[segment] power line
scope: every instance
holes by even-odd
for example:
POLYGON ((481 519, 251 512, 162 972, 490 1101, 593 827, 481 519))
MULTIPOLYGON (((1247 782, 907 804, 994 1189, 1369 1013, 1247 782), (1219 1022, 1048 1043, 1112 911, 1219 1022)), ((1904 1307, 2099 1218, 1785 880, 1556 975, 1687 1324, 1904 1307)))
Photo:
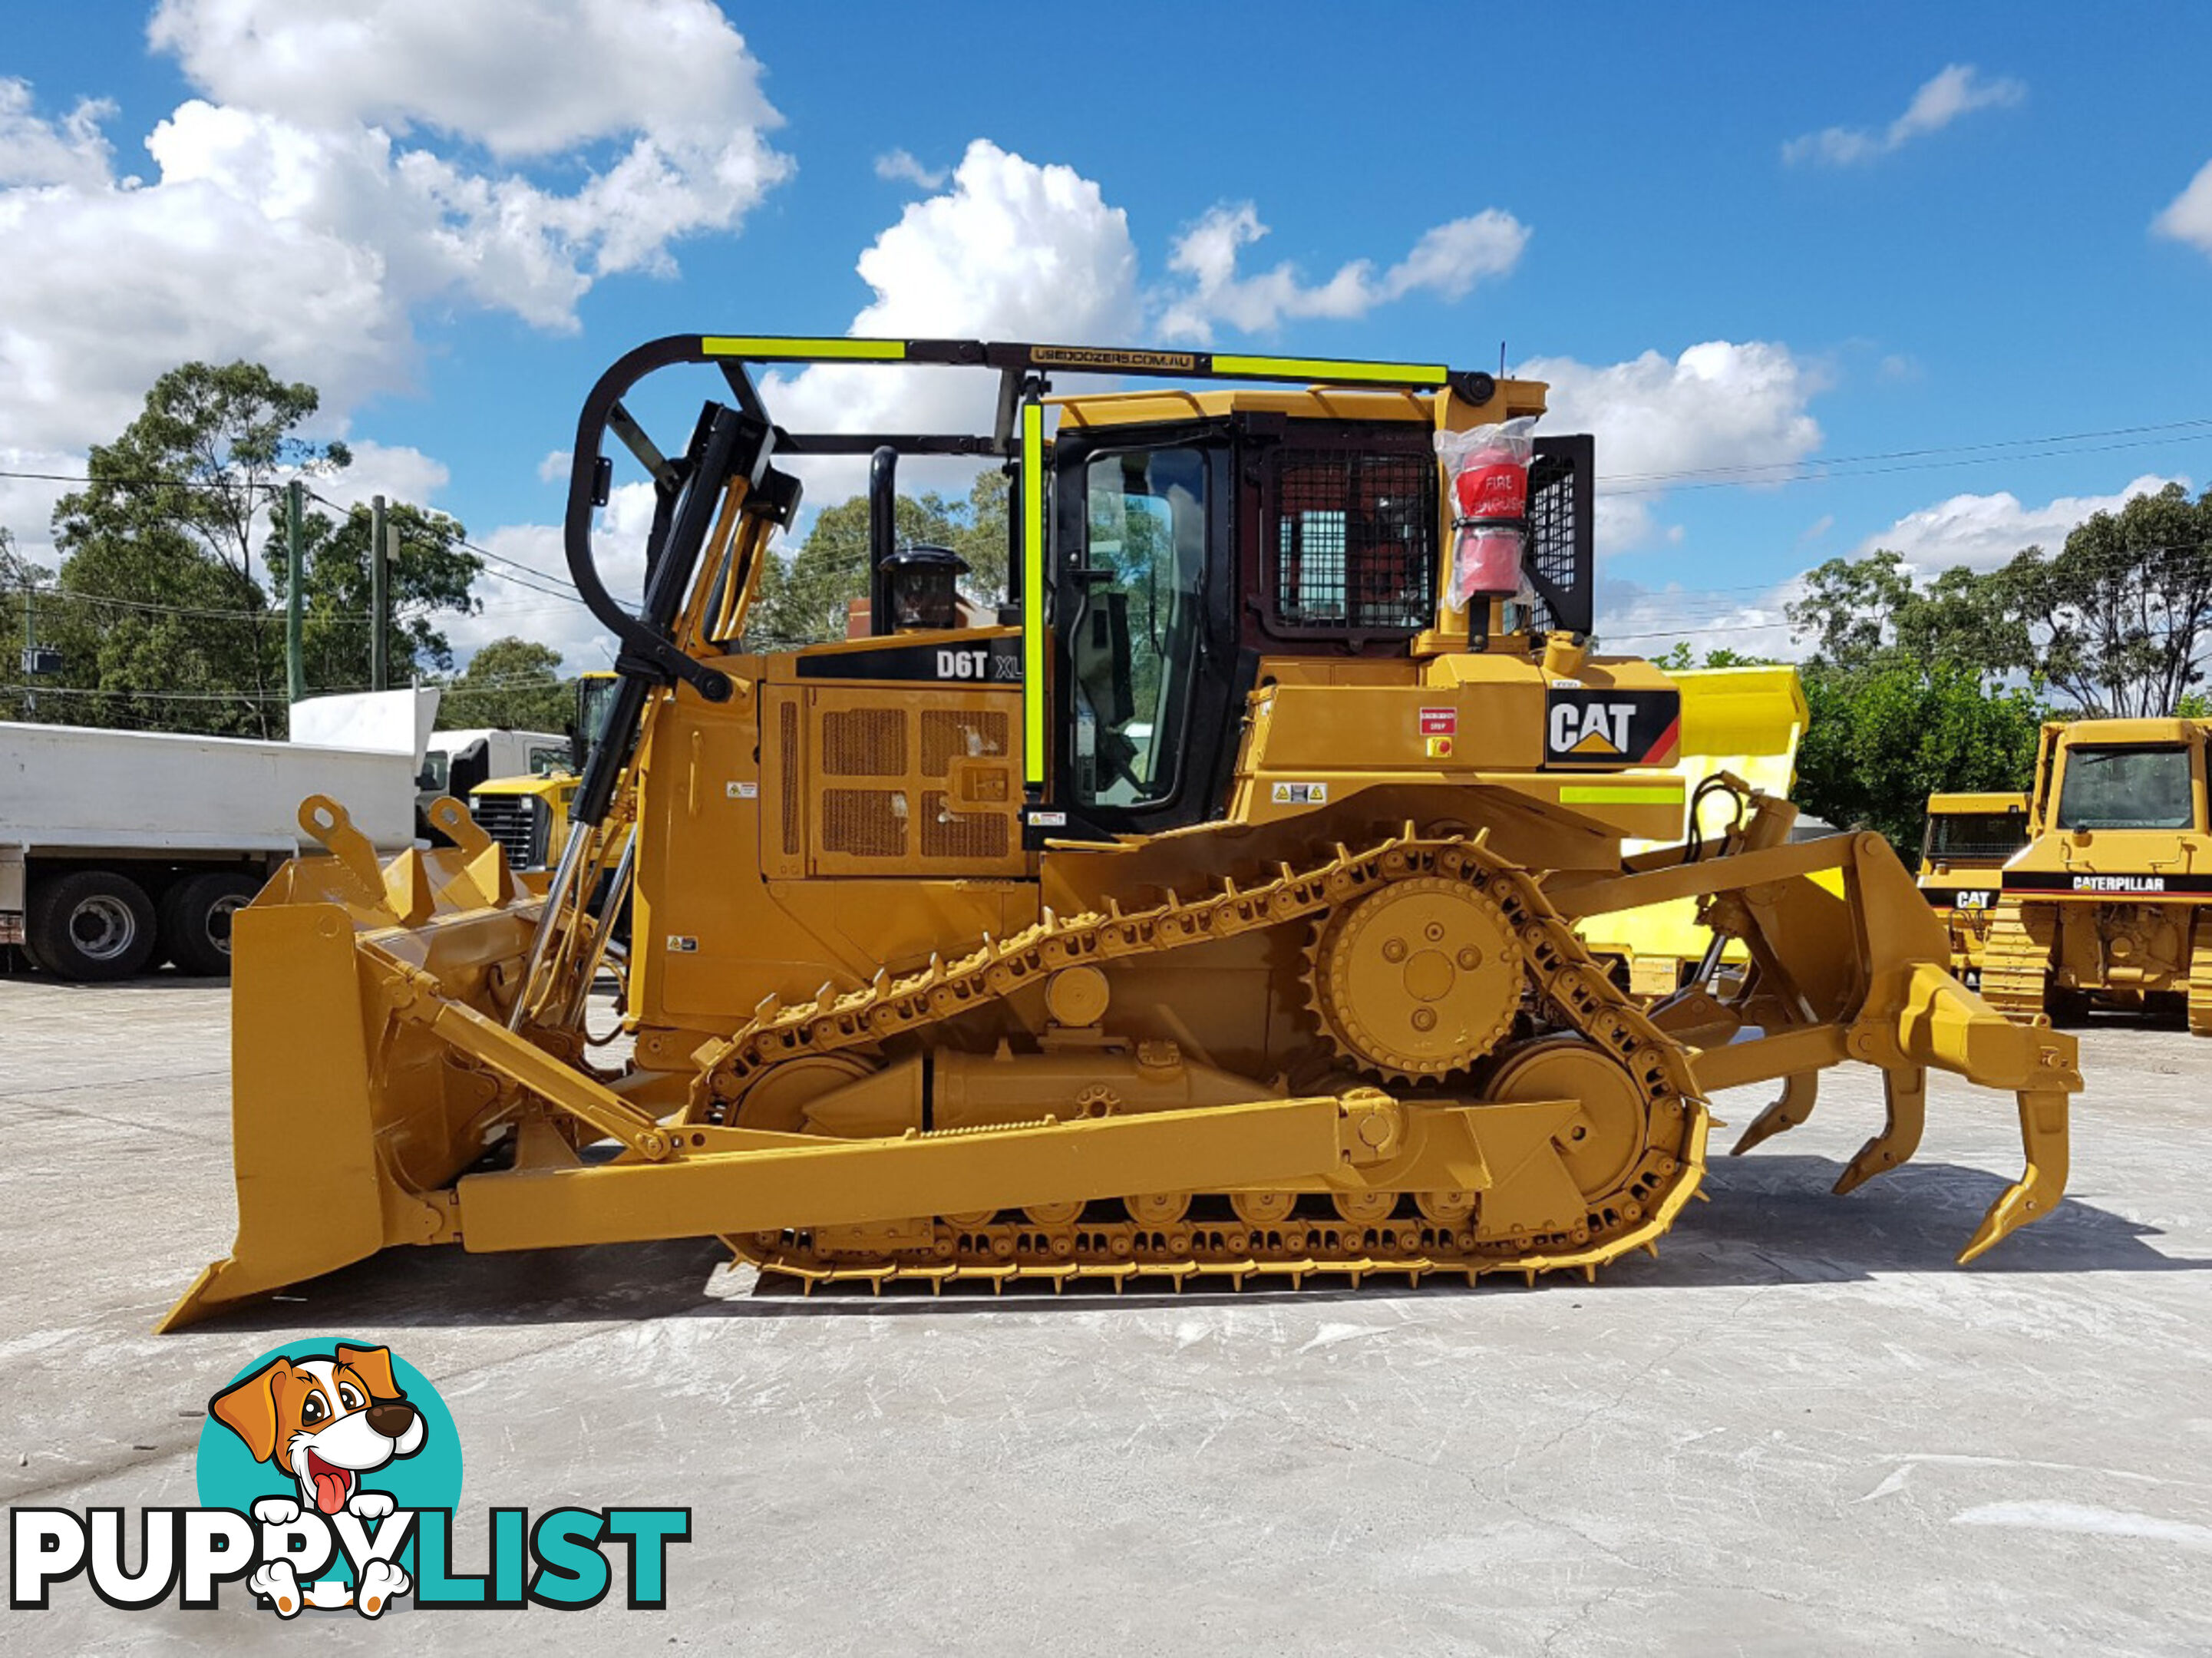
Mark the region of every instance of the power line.
POLYGON ((2174 422, 1949 446, 1937 446, 1841 457, 1805 458, 1789 461, 1735 464, 1665 472, 1612 474, 1613 483, 1688 479, 1711 476, 1791 470, 1806 465, 1827 467, 1909 459, 2162 433, 2212 430, 2212 417, 2197 417, 2174 422))
POLYGON ((247 479, 220 480, 191 479, 150 475, 113 477, 100 477, 15 470, 0 470, 0 478, 66 483, 88 485, 102 484, 125 487, 159 487, 201 489, 219 492, 233 490, 280 492, 289 486, 284 483, 266 483, 247 479))

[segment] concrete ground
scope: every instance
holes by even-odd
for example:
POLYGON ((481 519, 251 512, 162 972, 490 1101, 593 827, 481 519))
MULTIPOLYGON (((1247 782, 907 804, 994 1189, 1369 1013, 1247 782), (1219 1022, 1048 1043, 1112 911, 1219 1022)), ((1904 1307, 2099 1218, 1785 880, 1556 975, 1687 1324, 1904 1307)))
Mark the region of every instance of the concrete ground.
MULTIPOLYGON (((232 1233, 224 989, 162 978, 105 990, 0 981, 0 1493, 12 1504, 189 1505, 204 1402, 234 1369, 290 1335, 353 1332, 385 1339, 435 1382, 457 1417, 467 1464, 458 1559, 480 1563, 489 1505, 690 1503, 696 1535, 674 1551, 666 1612, 399 1613, 409 1645, 439 1650, 708 1645, 758 1653, 902 1652, 2185 1653, 2212 1647, 2212 1048, 2172 1029, 2088 1030, 2071 1193, 2061 1211, 1963 1272, 1949 1258, 2021 1160, 2010 1100, 1937 1081, 1921 1158, 1844 1200, 1826 1189, 1881 1114, 1873 1073, 1837 1072, 1808 1127, 1711 1173, 1709 1190, 1662 1249, 1583 1284, 1285 1294, 915 1299, 764 1296, 702 1243, 488 1258, 433 1250, 388 1254, 246 1315, 156 1339, 149 1325, 232 1233)), ((7 1614, 10 1650, 389 1642, 349 1614, 284 1631, 232 1589, 222 1613, 112 1612, 80 1580, 56 1589, 53 1611, 7 1614)), ((1747 1093, 1718 1102, 1738 1128, 1761 1102, 1747 1093)))

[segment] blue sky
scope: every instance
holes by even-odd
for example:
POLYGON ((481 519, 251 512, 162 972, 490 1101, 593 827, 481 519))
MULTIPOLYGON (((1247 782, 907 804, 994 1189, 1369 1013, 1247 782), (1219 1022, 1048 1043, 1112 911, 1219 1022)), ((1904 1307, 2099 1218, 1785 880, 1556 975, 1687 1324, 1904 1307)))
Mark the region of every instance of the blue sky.
MULTIPOLYGON (((633 343, 665 331, 845 331, 867 312, 889 331, 1211 338, 1305 353, 1540 366, 1556 380, 1561 422, 1599 432, 1609 631, 1652 650, 1673 633, 1770 646, 1788 580, 1820 558, 1893 544, 1925 568, 1998 558, 2148 480, 2212 481, 2212 176, 2203 68, 2212 60, 2212 9, 2045 5, 1528 9, 1278 6, 1256 13, 1137 4, 1057 14, 602 0, 367 0, 339 9, 350 34, 272 0, 24 8, 0 50, 0 471, 67 471, 179 356, 252 355, 327 389, 331 426, 363 450, 362 477, 452 511, 502 555, 549 568, 560 485, 540 474, 597 370, 633 343), (650 171, 649 191, 619 188, 620 167, 650 171)), ((465 647, 507 630, 540 633, 587 663, 590 631, 572 607, 488 583, 487 615, 454 630, 465 647)), ((949 411, 941 393, 815 381, 793 389, 784 410, 822 421, 949 411)), ((0 521, 35 547, 51 492, 0 478, 0 521)))

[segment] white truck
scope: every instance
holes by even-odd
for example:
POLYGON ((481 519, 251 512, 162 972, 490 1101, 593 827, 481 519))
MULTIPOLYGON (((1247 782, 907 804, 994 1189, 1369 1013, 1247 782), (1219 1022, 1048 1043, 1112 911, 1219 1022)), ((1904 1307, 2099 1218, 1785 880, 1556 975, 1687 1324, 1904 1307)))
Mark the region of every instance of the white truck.
POLYGON ((104 981, 128 977, 163 959, 195 975, 228 972, 230 915, 253 897, 277 865, 301 852, 319 850, 297 822, 301 801, 317 793, 337 799, 381 853, 395 852, 416 842, 416 789, 439 697, 434 689, 316 698, 293 706, 289 743, 0 722, 0 944, 23 947, 37 967, 64 980, 104 981))
POLYGON ((501 728, 462 728, 432 732, 424 754, 422 782, 426 805, 439 794, 448 794, 465 803, 477 786, 490 779, 548 775, 557 770, 574 769, 571 740, 567 734, 501 728))

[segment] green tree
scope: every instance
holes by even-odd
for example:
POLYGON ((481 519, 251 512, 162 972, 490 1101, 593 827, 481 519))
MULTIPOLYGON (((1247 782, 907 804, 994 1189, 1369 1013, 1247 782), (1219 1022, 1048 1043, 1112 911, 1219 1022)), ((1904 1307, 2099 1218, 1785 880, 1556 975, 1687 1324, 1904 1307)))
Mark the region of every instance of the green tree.
MULTIPOLYGON (((780 650, 844 638, 850 604, 867 593, 869 515, 866 496, 854 496, 819 512, 802 544, 788 561, 770 560, 747 632, 748 644, 754 649, 780 650)), ((933 494, 918 497, 896 496, 894 518, 898 544, 946 542, 951 528, 943 500, 933 494)))
POLYGON ((140 414, 112 443, 91 449, 87 487, 62 499, 53 514, 65 607, 64 647, 99 695, 65 699, 76 720, 274 736, 284 730, 283 627, 256 575, 256 531, 270 493, 289 471, 329 474, 350 463, 343 444, 312 442, 295 434, 319 407, 313 386, 279 381, 261 365, 241 361, 222 366, 189 361, 158 378, 140 414))
MULTIPOLYGON (((850 604, 867 595, 869 514, 866 497, 860 495, 821 510, 798 551, 789 558, 769 557, 744 635, 748 650, 786 650, 845 637, 850 604)), ((948 546, 969 563, 970 574, 961 585, 969 598, 988 609, 1004 597, 1007 578, 1008 480, 1003 471, 991 468, 978 475, 965 501, 951 501, 935 492, 896 497, 894 518, 897 544, 948 546)))
POLYGON ((1807 574, 1804 593, 1787 609, 1797 637, 1813 645, 1812 663, 1849 672, 1900 663, 1959 668, 1991 682, 2018 676, 2050 687, 2087 715, 2154 717, 2175 712, 2205 677, 2203 658, 2212 644, 2212 489, 2191 501, 2179 483, 2154 494, 2135 497, 2118 513, 2100 512, 2072 528, 2057 555, 2031 546, 1993 572, 1954 566, 1922 586, 1896 553, 1881 550, 1858 561, 1832 560, 1807 574))
POLYGON ((1895 661, 1854 671, 1812 664, 1802 672, 1810 716, 1797 757, 1798 785, 1792 796, 1802 808, 1844 829, 1878 829, 1909 860, 1917 859, 1928 795, 1939 791, 2026 789, 2032 780, 2039 726, 2046 710, 2027 689, 1987 690, 1978 676, 1965 666, 1895 661))
MULTIPOLYGON (((303 671, 310 691, 367 689, 371 680, 371 509, 355 504, 340 520, 321 512, 307 513, 302 524, 305 610, 302 629, 303 671)), ((391 679, 395 685, 453 667, 450 642, 432 620, 440 612, 470 615, 479 607, 470 591, 483 562, 465 546, 465 530, 459 522, 441 513, 404 503, 387 507, 387 522, 398 531, 398 550, 388 574, 388 598, 394 618, 387 636, 391 679)), ((284 561, 274 556, 270 561, 272 604, 282 606, 289 590, 284 561)), ((272 509, 273 537, 283 536, 282 507, 272 509)))
POLYGON ((1897 553, 1879 550, 1862 560, 1830 559, 1805 575, 1803 595, 1784 606, 1796 638, 1812 641, 1811 663, 1850 671, 1875 665, 1897 647, 1893 618, 1914 597, 1911 573, 1897 553))
POLYGON ((436 722, 441 729, 492 727, 550 732, 564 731, 574 717, 573 682, 562 678, 560 653, 545 645, 511 635, 492 641, 478 650, 461 674, 446 686, 436 722))
POLYGON ((1687 640, 1679 640, 1667 652, 1652 659, 1655 665, 1669 673, 1696 670, 1775 665, 1775 659, 1742 653, 1723 647, 1709 648, 1699 661, 1687 640))
POLYGON ((50 599, 52 571, 34 564, 17 550, 11 532, 0 526, 0 684, 28 686, 28 693, 0 689, 0 720, 38 719, 52 724, 53 703, 68 700, 58 695, 41 704, 35 702, 35 689, 42 683, 63 684, 63 679, 34 679, 23 673, 23 651, 28 639, 26 629, 27 610, 41 643, 53 644, 55 603, 50 599))
POLYGON ((2212 489, 2191 501, 2182 486, 2173 483, 2155 494, 2134 497, 2117 513, 2100 511, 2074 528, 2055 557, 2031 547, 1996 574, 1995 581, 2037 670, 2086 712, 2115 717, 2155 717, 2172 714, 2204 677, 2202 658, 2212 637, 2212 489))
POLYGON ((964 513, 954 525, 951 544, 969 563, 971 573, 963 585, 971 598, 988 606, 994 606, 1007 598, 1010 545, 1011 476, 1002 468, 989 468, 978 474, 970 489, 964 513))

